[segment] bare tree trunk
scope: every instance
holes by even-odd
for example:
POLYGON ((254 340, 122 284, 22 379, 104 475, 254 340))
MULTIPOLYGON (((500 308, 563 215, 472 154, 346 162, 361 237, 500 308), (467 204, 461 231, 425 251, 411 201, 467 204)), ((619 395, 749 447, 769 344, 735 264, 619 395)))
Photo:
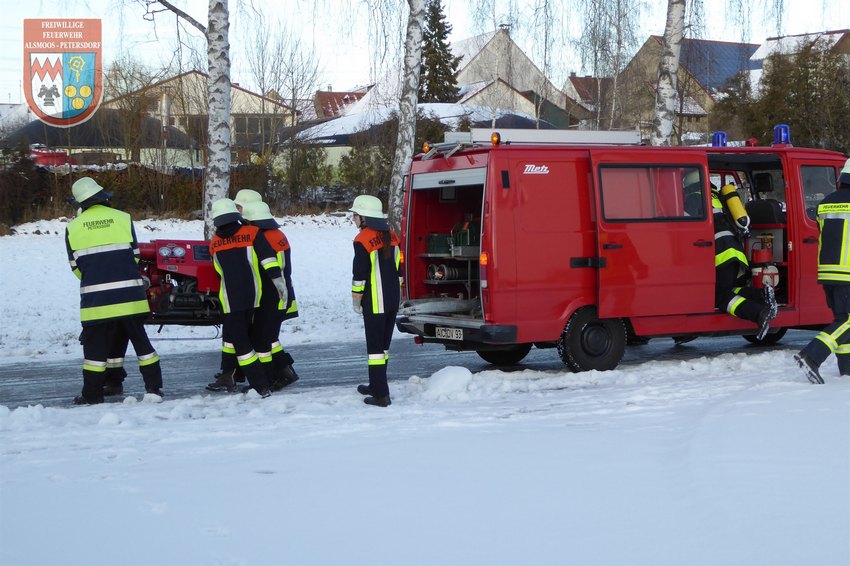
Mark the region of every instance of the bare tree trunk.
POLYGON ((205 236, 209 240, 213 235, 215 230, 212 217, 212 202, 227 196, 230 182, 231 150, 231 129, 230 125, 231 105, 231 96, 229 44, 229 16, 227 0, 209 0, 207 39, 208 46, 208 160, 206 169, 204 202, 205 236))
POLYGON ((651 146, 669 146, 672 134, 675 117, 678 74, 682 39, 684 30, 685 8, 685 0, 668 0, 667 19, 662 44, 662 52, 659 64, 658 79, 656 93, 656 113, 650 138, 651 146))
POLYGON ((423 30, 425 15, 425 0, 408 0, 409 12, 405 44, 404 73, 400 104, 398 134, 390 184, 388 209, 390 225, 398 231, 400 225, 402 212, 404 188, 403 186, 404 176, 408 169, 412 160, 416 125, 416 116, 421 60, 423 30))

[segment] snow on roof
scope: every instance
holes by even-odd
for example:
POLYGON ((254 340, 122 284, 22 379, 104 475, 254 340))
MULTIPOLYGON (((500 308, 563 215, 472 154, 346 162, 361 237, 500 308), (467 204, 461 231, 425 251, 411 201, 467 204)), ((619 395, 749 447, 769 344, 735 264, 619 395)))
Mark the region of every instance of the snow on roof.
POLYGON ((806 45, 819 41, 823 42, 828 49, 832 49, 845 35, 850 34, 850 29, 829 31, 768 38, 751 56, 751 61, 762 61, 768 57, 775 54, 782 55, 787 55, 799 52, 806 45))
POLYGON ((463 69, 483 48, 495 35, 499 31, 496 30, 459 41, 451 43, 450 48, 453 55, 461 58, 458 70, 463 69))
MULTIPOLYGON (((371 107, 359 113, 346 115, 309 128, 302 132, 303 138, 317 142, 330 137, 348 135, 364 132, 372 127, 383 123, 389 120, 393 112, 398 112, 397 104, 371 107)), ((424 103, 418 105, 419 110, 438 119, 449 127, 456 127, 459 121, 465 117, 474 122, 484 121, 509 115, 535 120, 533 116, 508 110, 500 109, 494 110, 488 107, 458 103, 424 103)))

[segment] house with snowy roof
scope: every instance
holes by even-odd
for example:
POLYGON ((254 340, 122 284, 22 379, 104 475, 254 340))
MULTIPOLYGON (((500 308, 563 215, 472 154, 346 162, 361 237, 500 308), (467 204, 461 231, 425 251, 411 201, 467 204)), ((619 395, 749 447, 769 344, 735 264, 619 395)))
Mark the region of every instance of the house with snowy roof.
POLYGON ((752 69, 750 73, 750 83, 753 88, 753 92, 758 93, 761 77, 764 70, 770 66, 770 56, 792 57, 807 45, 812 45, 819 49, 841 54, 850 66, 850 28, 812 33, 781 36, 767 38, 763 44, 751 55, 752 69))
MULTIPOLYGON (((751 71, 760 67, 760 62, 751 58, 760 46, 755 44, 684 38, 682 41, 678 79, 677 121, 674 125, 674 133, 680 137, 683 143, 697 143, 705 141, 709 135, 708 116, 721 94, 721 89, 738 73, 751 71)), ((622 89, 619 95, 620 103, 620 120, 626 124, 639 124, 642 134, 647 138, 655 115, 655 101, 658 67, 662 49, 662 36, 653 35, 649 37, 625 68, 619 79, 622 89)))
POLYGON ((345 113, 345 109, 356 103, 364 97, 369 92, 373 85, 370 85, 349 91, 334 91, 329 84, 327 91, 317 91, 313 100, 316 118, 320 120, 327 119, 337 118, 341 116, 345 113))
POLYGON ((573 88, 565 92, 554 85, 511 38, 507 27, 476 36, 451 44, 450 48, 454 56, 461 57, 456 79, 461 90, 460 103, 496 109, 513 111, 533 116, 560 128, 574 126, 589 116, 587 108, 582 105, 577 92, 573 88))

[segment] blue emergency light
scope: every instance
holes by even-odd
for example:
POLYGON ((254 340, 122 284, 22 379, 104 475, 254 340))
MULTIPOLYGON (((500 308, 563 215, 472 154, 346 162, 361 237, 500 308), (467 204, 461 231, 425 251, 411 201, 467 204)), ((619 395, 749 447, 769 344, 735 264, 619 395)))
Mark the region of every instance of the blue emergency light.
POLYGON ((774 127, 774 132, 773 145, 791 145, 790 134, 790 127, 786 124, 779 124, 774 127))
POLYGON ((711 143, 712 147, 727 147, 727 137, 726 132, 722 131, 717 131, 712 134, 712 141, 711 143))

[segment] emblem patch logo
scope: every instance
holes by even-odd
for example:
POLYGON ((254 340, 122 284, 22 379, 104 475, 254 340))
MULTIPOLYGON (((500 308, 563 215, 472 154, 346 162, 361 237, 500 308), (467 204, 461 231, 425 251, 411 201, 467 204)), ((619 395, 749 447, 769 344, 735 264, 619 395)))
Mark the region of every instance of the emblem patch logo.
POLYGON ((86 121, 93 115, 101 101, 102 87, 102 48, 100 19, 24 19, 24 70, 23 85, 28 106, 40 120, 50 125, 60 127, 70 127, 86 121))

